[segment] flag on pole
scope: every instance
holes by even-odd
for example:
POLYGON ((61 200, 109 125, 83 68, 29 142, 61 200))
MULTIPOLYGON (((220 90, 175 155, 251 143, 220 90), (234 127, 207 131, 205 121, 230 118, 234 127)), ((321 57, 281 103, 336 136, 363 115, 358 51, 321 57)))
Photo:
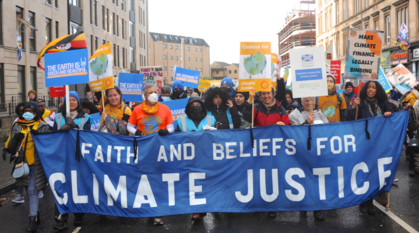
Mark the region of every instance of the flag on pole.
POLYGON ((22 39, 21 35, 17 33, 16 38, 17 38, 17 42, 18 56, 18 61, 20 61, 22 56, 22 39))
POLYGON ((400 30, 397 37, 397 41, 396 46, 400 46, 403 50, 407 50, 411 45, 408 38, 408 30, 407 26, 403 23, 400 28, 400 30))
POLYGON ((287 66, 286 67, 284 76, 283 77, 285 83, 286 81, 289 76, 289 65, 287 61, 287 66))
POLYGON ((78 30, 75 34, 63 36, 52 41, 45 46, 42 50, 38 57, 38 62, 37 60, 38 67, 44 70, 46 70, 40 65, 40 61, 43 56, 47 53, 63 52, 72 50, 83 49, 87 48, 87 45, 84 32, 82 30, 78 30))

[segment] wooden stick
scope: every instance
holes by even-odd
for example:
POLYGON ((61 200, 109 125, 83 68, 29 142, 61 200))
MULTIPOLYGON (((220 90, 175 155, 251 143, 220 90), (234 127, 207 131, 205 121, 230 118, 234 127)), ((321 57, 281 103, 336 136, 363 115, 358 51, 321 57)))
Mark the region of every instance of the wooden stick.
POLYGON ((252 129, 254 126, 254 99, 252 102, 252 129))
POLYGON ((69 91, 70 93, 69 85, 67 85, 65 86, 66 90, 66 102, 65 100, 66 107, 67 113, 66 111, 66 116, 70 116, 70 98, 69 91))
MULTIPOLYGON (((360 95, 359 94, 361 90, 361 82, 359 82, 358 87, 358 94, 357 98, 359 98, 360 95)), ((359 105, 358 107, 357 105, 356 110, 355 120, 357 120, 358 116, 358 111, 359 105)))
POLYGON ((102 91, 102 109, 103 113, 105 113, 106 115, 105 108, 104 95, 104 91, 102 91))

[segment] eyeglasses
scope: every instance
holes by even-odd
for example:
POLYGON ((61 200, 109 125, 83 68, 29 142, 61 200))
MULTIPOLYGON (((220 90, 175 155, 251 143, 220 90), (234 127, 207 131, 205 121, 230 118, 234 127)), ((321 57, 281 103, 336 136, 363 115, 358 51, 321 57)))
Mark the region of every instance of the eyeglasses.
POLYGON ((153 92, 148 92, 148 95, 150 95, 154 93, 158 95, 160 93, 157 91, 153 92))

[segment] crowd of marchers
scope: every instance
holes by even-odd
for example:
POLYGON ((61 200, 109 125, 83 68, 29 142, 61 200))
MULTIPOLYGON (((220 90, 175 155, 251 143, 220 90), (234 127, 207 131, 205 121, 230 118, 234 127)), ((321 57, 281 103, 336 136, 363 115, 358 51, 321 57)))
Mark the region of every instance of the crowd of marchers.
MULTIPOLYGON (((59 131, 67 131, 71 129, 90 130, 93 123, 91 115, 97 113, 101 114, 100 132, 140 137, 157 132, 161 136, 181 132, 246 128, 273 125, 295 125, 326 124, 332 122, 349 121, 380 116, 388 117, 393 113, 403 109, 409 109, 410 115, 406 138, 413 139, 419 125, 419 117, 416 117, 419 112, 419 96, 418 87, 403 95, 395 90, 386 93, 378 81, 368 81, 363 86, 355 87, 351 81, 341 86, 343 94, 338 93, 335 77, 327 73, 328 96, 308 97, 300 99, 294 98, 292 91, 286 88, 284 79, 277 75, 276 90, 273 86, 270 91, 258 92, 254 90, 247 92, 240 92, 233 84, 233 80, 227 77, 222 80, 221 87, 212 87, 201 93, 196 89, 186 89, 181 81, 177 80, 170 86, 163 86, 159 92, 156 86, 146 84, 143 89, 143 101, 140 105, 124 102, 121 90, 117 87, 101 92, 91 93, 89 88, 86 94, 87 98, 81 101, 77 92, 71 91, 56 113, 47 109, 44 100, 38 99, 35 91, 29 91, 27 102, 19 103, 15 110, 17 117, 14 122, 3 152, 3 160, 10 154, 9 163, 19 164, 27 163, 29 170, 29 176, 16 178, 16 182, 18 193, 12 202, 25 203, 23 194, 25 190, 29 201, 29 218, 28 231, 35 232, 40 224, 39 201, 47 185, 47 180, 31 135, 59 131), (176 129, 170 109, 165 102, 188 98, 184 116, 177 118, 176 129), (67 110, 66 101, 70 102, 67 110), (359 92, 354 90, 360 88, 359 92)), ((55 224, 54 229, 61 230, 68 228, 68 214, 62 214, 55 208, 55 224)), ((375 214, 372 199, 358 206, 361 213, 375 214)), ((410 175, 414 176, 419 169, 413 153, 410 157, 410 175)), ((387 195, 384 191, 375 198, 383 205, 387 205, 387 195)), ((83 214, 77 213, 73 224, 80 226, 83 222, 83 214)), ((324 220, 324 211, 313 211, 316 220, 324 220)), ((192 221, 202 219, 207 213, 197 213, 192 215, 192 221)), ((163 217, 155 217, 153 225, 163 225, 163 217)), ((276 212, 269 212, 267 217, 276 218, 276 212)))

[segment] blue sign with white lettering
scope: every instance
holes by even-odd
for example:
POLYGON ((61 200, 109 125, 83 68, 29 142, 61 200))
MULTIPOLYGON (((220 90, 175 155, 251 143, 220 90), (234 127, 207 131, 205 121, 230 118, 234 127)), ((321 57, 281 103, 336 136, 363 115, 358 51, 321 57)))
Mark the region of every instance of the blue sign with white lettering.
POLYGON ((189 100, 189 98, 184 98, 186 99, 173 100, 167 101, 165 101, 161 104, 168 106, 171 111, 174 122, 173 123, 175 130, 177 126, 177 118, 178 118, 185 115, 185 109, 187 104, 189 100))
POLYGON ((45 83, 46 87, 51 87, 76 84, 87 83, 89 82, 89 70, 88 66, 89 64, 88 53, 88 49, 79 49, 65 52, 61 52, 45 54, 44 58, 45 60, 45 83))
POLYGON ((322 69, 320 68, 315 68, 313 69, 309 69, 295 70, 296 77, 296 81, 304 81, 317 80, 321 80, 322 78, 322 69))
POLYGON ((198 88, 200 77, 200 71, 191 70, 177 67, 176 70, 175 76, 175 80, 179 80, 183 81, 184 85, 188 87, 194 88, 198 88))
POLYGON ((389 117, 380 116, 356 121, 308 126, 279 126, 275 125, 250 129, 220 130, 172 133, 163 137, 156 133, 141 137, 126 136, 90 131, 71 130, 32 136, 48 181, 60 213, 86 213, 125 217, 145 217, 214 212, 251 212, 328 210, 358 205, 374 197, 381 192, 390 190, 396 173, 404 142, 409 115, 408 111, 394 113, 389 117), (79 155, 80 161, 74 159, 79 155))
POLYGON ((96 114, 92 114, 88 115, 91 117, 91 130, 97 131, 100 127, 101 119, 101 114, 99 113, 94 113, 96 114))
POLYGON ((118 86, 120 89, 122 93, 122 98, 127 102, 133 102, 142 101, 143 90, 143 86, 144 74, 128 73, 121 73, 123 72, 119 73, 119 82, 118 86))
MULTIPOLYGON (((378 81, 386 92, 391 90, 392 88, 389 82, 386 77, 382 68, 381 66, 379 69, 379 72, 378 81)), ((410 87, 409 88, 410 90, 410 87)))

